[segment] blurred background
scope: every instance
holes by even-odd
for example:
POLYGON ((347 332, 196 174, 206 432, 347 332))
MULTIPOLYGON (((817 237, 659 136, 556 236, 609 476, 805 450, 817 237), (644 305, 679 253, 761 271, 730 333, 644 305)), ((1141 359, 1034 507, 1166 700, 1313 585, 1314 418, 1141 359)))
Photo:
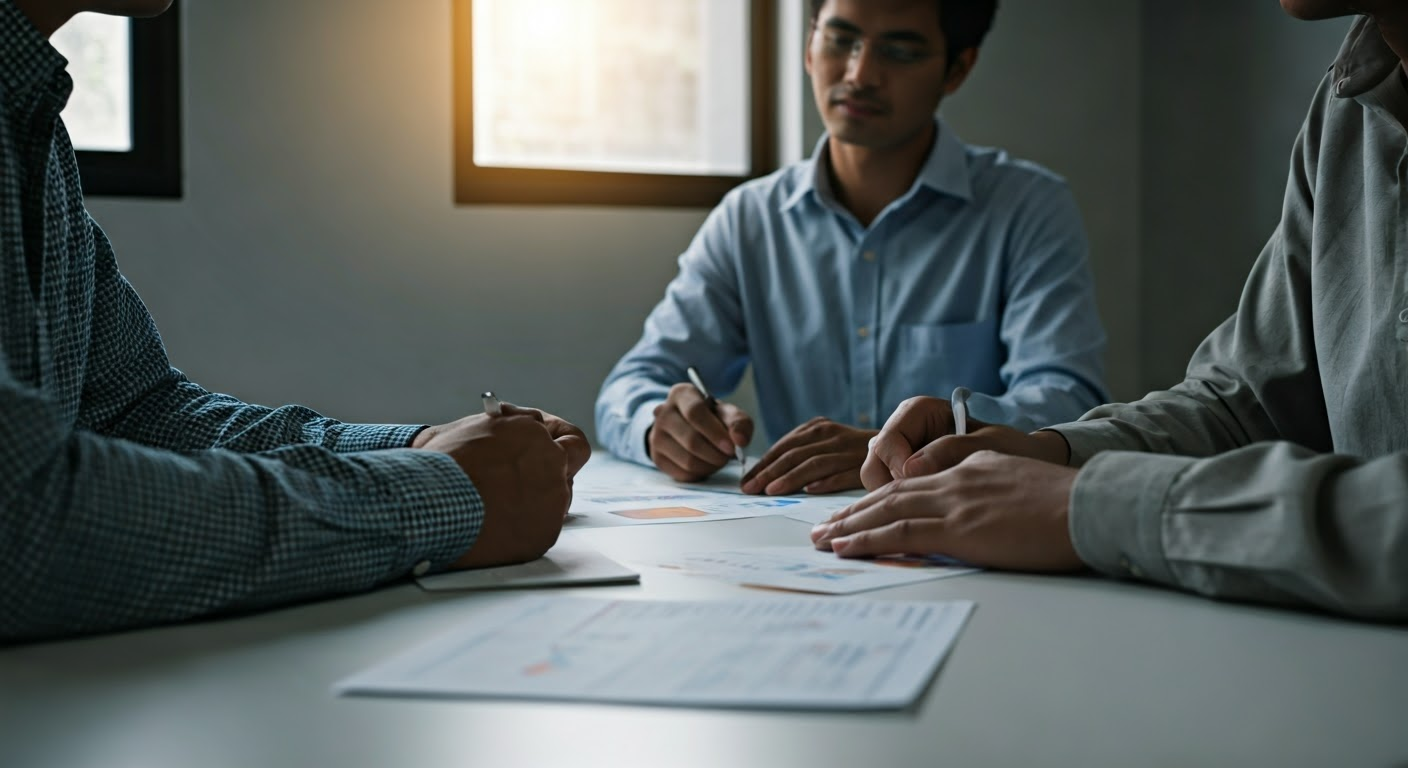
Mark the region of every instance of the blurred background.
MULTIPOLYGON (((184 197, 172 200, 91 197, 88 208, 114 241, 120 265, 156 317, 175 365, 208 388, 264 404, 301 403, 348 421, 438 423, 476 409, 478 391, 491 388, 511 401, 546 408, 591 430, 593 401, 604 375, 635 340, 708 208, 456 205, 454 199, 451 0, 244 0, 182 3, 184 197)), ((1291 146, 1319 81, 1351 21, 1293 21, 1271 0, 1003 0, 974 76, 941 111, 968 143, 998 145, 1066 176, 1082 206, 1109 344, 1107 378, 1121 401, 1177 382, 1196 343, 1233 311, 1246 273, 1277 222, 1291 146)), ((821 130, 801 65, 807 0, 778 0, 780 161, 809 153, 821 130)), ((752 404, 747 385, 734 399, 752 404)))

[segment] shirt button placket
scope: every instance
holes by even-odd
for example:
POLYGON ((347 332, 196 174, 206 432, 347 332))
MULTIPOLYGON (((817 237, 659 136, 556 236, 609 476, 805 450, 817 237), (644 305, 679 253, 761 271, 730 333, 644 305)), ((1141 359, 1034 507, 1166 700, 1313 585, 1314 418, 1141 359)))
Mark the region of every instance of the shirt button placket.
POLYGON ((851 410, 855 423, 864 426, 870 422, 877 403, 878 340, 875 325, 879 315, 878 304, 879 295, 878 254, 863 238, 858 244, 858 257, 853 263, 855 294, 854 318, 857 324, 854 331, 853 344, 854 349, 852 379, 853 388, 851 410))

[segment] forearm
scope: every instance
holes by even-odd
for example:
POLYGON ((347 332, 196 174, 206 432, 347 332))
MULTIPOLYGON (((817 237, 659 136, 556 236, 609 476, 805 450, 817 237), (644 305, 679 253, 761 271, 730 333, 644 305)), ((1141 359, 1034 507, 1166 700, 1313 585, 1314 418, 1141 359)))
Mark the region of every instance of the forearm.
POLYGON ((969 397, 969 409, 974 418, 989 423, 1006 425, 1022 431, 1029 432, 1076 419, 1100 403, 1103 393, 1098 387, 1076 376, 1053 373, 1031 378, 1000 396, 975 393, 969 397))
POLYGON ((248 404, 226 395, 210 393, 169 367, 120 411, 87 425, 96 432, 159 448, 190 451, 215 448, 248 453, 266 451, 289 445, 314 445, 339 453, 406 447, 421 425, 372 425, 350 424, 327 418, 306 407, 294 405, 272 408, 248 404))
POLYGON ((1282 442, 1254 445, 1206 459, 1111 452, 1096 457, 1081 471, 1072 494, 1070 528, 1075 545, 1085 563, 1110 575, 1145 579, 1214 597, 1287 605, 1310 606, 1357 617, 1384 620, 1408 620, 1408 487, 1408 454, 1401 453, 1366 461, 1345 456, 1320 454, 1282 442))
POLYGON ((299 446, 257 455, 212 451, 181 455, 81 432, 63 436, 54 431, 50 439, 30 447, 23 462, 11 453, 6 465, 15 470, 4 486, 0 555, 0 640, 24 640, 134 627, 367 589, 405 575, 424 561, 434 570, 451 564, 475 541, 484 513, 475 489, 451 458, 427 451, 397 450, 339 456, 319 447, 299 446))
POLYGON ((1088 412, 1079 421, 1054 427, 1070 444, 1072 466, 1080 466, 1102 451, 1133 451, 1194 457, 1208 457, 1260 441, 1277 439, 1277 433, 1260 416, 1260 408, 1243 383, 1233 379, 1217 381, 1188 379, 1171 390, 1151 393, 1138 402, 1103 405, 1088 412))

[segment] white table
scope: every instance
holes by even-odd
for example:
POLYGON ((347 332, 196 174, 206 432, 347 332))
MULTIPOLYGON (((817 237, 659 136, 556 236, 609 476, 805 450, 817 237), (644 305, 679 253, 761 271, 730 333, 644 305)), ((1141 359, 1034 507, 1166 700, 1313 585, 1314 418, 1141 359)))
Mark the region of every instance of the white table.
MULTIPOLYGON (((979 607, 919 706, 910 711, 875 714, 762 713, 553 703, 425 701, 333 697, 332 683, 474 614, 504 597, 485 593, 429 594, 408 583, 357 597, 308 604, 258 615, 71 641, 0 650, 0 766, 62 768, 253 768, 257 766, 407 767, 472 766, 854 766, 893 765, 1016 766, 1408 766, 1408 628, 1360 624, 1323 616, 1211 602, 1196 597, 1089 577, 1060 578, 984 573, 860 595, 864 599, 974 599, 979 607)), ((757 519, 580 530, 564 534, 628 563, 663 552, 804 541, 807 525, 782 518, 757 519)), ((573 592, 614 597, 712 598, 766 593, 644 567, 642 584, 573 592)))

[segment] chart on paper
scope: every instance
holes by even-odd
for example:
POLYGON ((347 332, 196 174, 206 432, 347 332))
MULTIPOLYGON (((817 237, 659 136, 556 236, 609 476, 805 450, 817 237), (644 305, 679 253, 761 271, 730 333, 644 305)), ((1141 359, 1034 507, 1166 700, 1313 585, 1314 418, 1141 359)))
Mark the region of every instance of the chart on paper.
POLYGON ((727 469, 708 482, 692 484, 676 483, 659 471, 603 456, 594 456, 576 480, 569 527, 579 528, 666 523, 678 523, 766 516, 790 516, 799 514, 826 515, 843 508, 855 500, 855 496, 767 496, 743 494, 737 487, 737 469, 730 475, 727 469))

